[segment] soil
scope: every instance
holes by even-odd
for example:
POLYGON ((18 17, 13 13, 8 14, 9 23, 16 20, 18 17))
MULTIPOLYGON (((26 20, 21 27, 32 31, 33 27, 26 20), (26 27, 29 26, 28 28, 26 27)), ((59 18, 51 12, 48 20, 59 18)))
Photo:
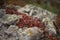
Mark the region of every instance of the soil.
POLYGON ((25 1, 21 0, 7 0, 7 4, 10 4, 19 5, 23 7, 24 6, 27 4, 25 1))

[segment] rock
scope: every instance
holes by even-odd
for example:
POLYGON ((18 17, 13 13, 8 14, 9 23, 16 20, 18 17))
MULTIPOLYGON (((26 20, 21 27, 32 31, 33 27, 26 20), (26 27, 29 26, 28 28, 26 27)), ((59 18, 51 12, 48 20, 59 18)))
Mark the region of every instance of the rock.
POLYGON ((19 16, 14 14, 12 15, 8 14, 4 16, 2 16, 4 17, 0 19, 1 23, 7 24, 11 24, 16 22, 19 18, 21 18, 23 17, 19 15, 19 16))
MULTIPOLYGON (((17 6, 16 5, 13 5, 11 6, 11 5, 8 5, 7 7, 13 8, 13 9, 17 9, 15 11, 17 10, 17 13, 16 14, 14 14, 15 12, 13 12, 13 14, 9 14, 9 12, 7 14, 5 14, 5 10, 0 9, 2 11, 0 12, 0 22, 3 23, 0 26, 1 27, 0 36, 2 36, 0 37, 1 38, 1 40, 3 40, 2 38, 4 38, 4 40, 18 40, 19 39, 19 40, 41 40, 42 34, 44 37, 43 32, 45 31, 41 30, 41 28, 44 28, 45 26, 47 27, 44 29, 48 31, 51 36, 51 34, 56 35, 56 30, 54 24, 53 24, 53 20, 55 20, 55 16, 57 15, 52 13, 46 10, 36 6, 33 6, 33 5, 27 5, 23 7, 17 6), (20 21, 18 22, 20 28, 18 28, 18 25, 16 26, 16 22, 17 22, 17 20, 20 21), (28 22, 30 26, 25 27, 26 25, 24 23, 26 23, 28 25, 28 22), (44 23, 45 25, 42 24, 40 25, 40 22, 44 23), (25 25, 25 26, 20 27, 22 24, 25 25), (24 13, 24 14, 19 14, 19 13, 24 13), (24 16, 25 14, 27 14, 27 16, 24 16), (7 26, 7 24, 10 26, 7 26), (36 27, 34 27, 34 24, 36 27), (17 15, 18 13, 19 15, 17 15), (20 18, 21 18, 21 21, 20 18), (26 19, 26 22, 25 22, 26 19), (23 15, 23 17, 22 16, 23 15), (30 17, 32 17, 30 18, 30 17), (31 19, 33 19, 31 20, 31 19), (40 21, 40 20, 42 20, 40 21), (7 28, 7 27, 9 27, 7 28), (38 27, 40 27, 38 28, 38 27), (3 37, 1 38, 1 37, 3 37), (20 15, 20 16, 19 16, 20 15), (19 19, 19 20, 18 19, 19 19), (21 23, 22 22, 22 23, 21 23), (33 25, 33 26, 32 26, 33 25), (37 25, 37 26, 36 25, 37 25), (6 26, 7 26, 7 27, 6 26)), ((43 38, 42 40, 44 40, 43 38)), ((13 11, 13 10, 12 11, 13 11)), ((11 11, 10 11, 11 12, 11 11)))
POLYGON ((5 29, 5 33, 10 34, 11 34, 17 30, 18 28, 18 27, 14 25, 10 25, 10 26, 6 31, 5 29))
POLYGON ((11 37, 6 40, 19 40, 15 38, 15 37, 11 37))
POLYGON ((39 28, 35 27, 31 27, 33 28, 29 28, 22 30, 21 28, 18 30, 19 40, 31 40, 32 39, 38 40, 40 37, 43 32, 42 29, 40 32, 39 28), (38 35, 38 36, 37 37, 37 35, 38 35), (37 38, 38 38, 38 39, 37 39, 37 38))
POLYGON ((45 17, 48 17, 53 20, 55 17, 57 15, 46 10, 36 6, 30 5, 25 5, 27 6, 20 8, 22 9, 18 9, 18 12, 20 12, 28 13, 29 16, 31 12, 32 16, 33 17, 37 17, 41 19, 45 17), (20 10, 21 11, 19 11, 19 10, 20 10), (33 16, 33 14, 34 14, 34 15, 33 16))
POLYGON ((29 16, 32 16, 33 10, 34 9, 32 9, 29 14, 29 16))
POLYGON ((56 31, 56 29, 54 25, 52 20, 51 20, 47 17, 45 18, 43 18, 43 22, 45 23, 46 28, 45 29, 51 34, 57 34, 56 31))
POLYGON ((6 9, 0 9, 0 17, 1 19, 3 15, 4 16, 5 13, 6 15, 6 9))

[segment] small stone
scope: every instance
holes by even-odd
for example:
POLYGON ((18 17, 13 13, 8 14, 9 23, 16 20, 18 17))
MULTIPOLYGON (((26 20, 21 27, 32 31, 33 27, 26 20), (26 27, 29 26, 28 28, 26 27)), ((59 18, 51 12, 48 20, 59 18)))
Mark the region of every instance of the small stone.
POLYGON ((14 25, 10 25, 10 27, 5 31, 7 34, 11 34, 18 29, 18 27, 14 25))

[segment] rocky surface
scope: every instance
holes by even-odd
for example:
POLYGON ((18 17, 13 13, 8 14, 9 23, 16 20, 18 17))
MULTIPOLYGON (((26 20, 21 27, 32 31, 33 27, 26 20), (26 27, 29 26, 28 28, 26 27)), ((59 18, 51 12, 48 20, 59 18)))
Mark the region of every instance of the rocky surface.
MULTIPOLYGON (((1 16, 0 16, 0 40, 47 40, 48 39, 49 40, 50 39, 50 40, 59 40, 57 38, 55 38, 57 34, 56 30, 55 25, 53 24, 53 21, 55 21, 56 14, 54 14, 44 9, 40 8, 40 7, 37 7, 32 5, 27 5, 23 7, 20 7, 20 6, 13 6, 12 8, 14 7, 14 9, 11 9, 11 6, 7 6, 7 7, 9 10, 7 10, 7 14, 6 11, 3 12, 3 10, 2 11, 0 11, 0 14, 1 16), (29 24, 26 24, 26 23, 31 22, 29 24), (16 25, 17 22, 19 25, 16 25), (27 26, 27 25, 30 25, 30 26, 27 26), (47 33, 45 34, 46 31, 47 33), (22 21, 20 19, 22 19, 22 21), (38 24, 36 24, 37 22, 38 24), (40 25, 38 26, 38 24, 40 25), (44 24, 43 26, 42 24, 44 24), (25 25, 24 27, 23 25, 25 25), (22 28, 21 26, 23 26, 22 28), (44 27, 44 29, 42 29, 44 27), (47 36, 47 38, 45 38, 47 36), (17 9, 15 10, 15 9, 17 9), (22 24, 24 24, 22 25, 22 24), (55 34, 53 35, 53 34, 55 34), (39 20, 38 20, 39 19, 39 20), (27 22, 26 22, 27 21, 27 22), (34 24, 34 25, 33 24, 34 24), (35 25, 36 24, 36 25, 35 25), (32 26, 33 25, 33 26, 32 26), (36 25, 37 25, 37 26, 36 25)), ((1 9, 0 10, 1 10, 1 9)))

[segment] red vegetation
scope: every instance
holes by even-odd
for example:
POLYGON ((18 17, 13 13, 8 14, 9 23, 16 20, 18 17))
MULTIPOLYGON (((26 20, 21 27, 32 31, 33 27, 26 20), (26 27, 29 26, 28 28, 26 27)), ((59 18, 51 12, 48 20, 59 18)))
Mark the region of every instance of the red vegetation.
POLYGON ((25 27, 23 26, 31 27, 35 27, 33 26, 37 27, 44 28, 44 25, 40 22, 38 18, 32 18, 29 16, 23 13, 19 13, 14 11, 13 9, 9 8, 8 10, 7 8, 7 13, 11 14, 22 15, 22 18, 19 19, 19 22, 17 22, 17 26, 20 27, 25 27))

